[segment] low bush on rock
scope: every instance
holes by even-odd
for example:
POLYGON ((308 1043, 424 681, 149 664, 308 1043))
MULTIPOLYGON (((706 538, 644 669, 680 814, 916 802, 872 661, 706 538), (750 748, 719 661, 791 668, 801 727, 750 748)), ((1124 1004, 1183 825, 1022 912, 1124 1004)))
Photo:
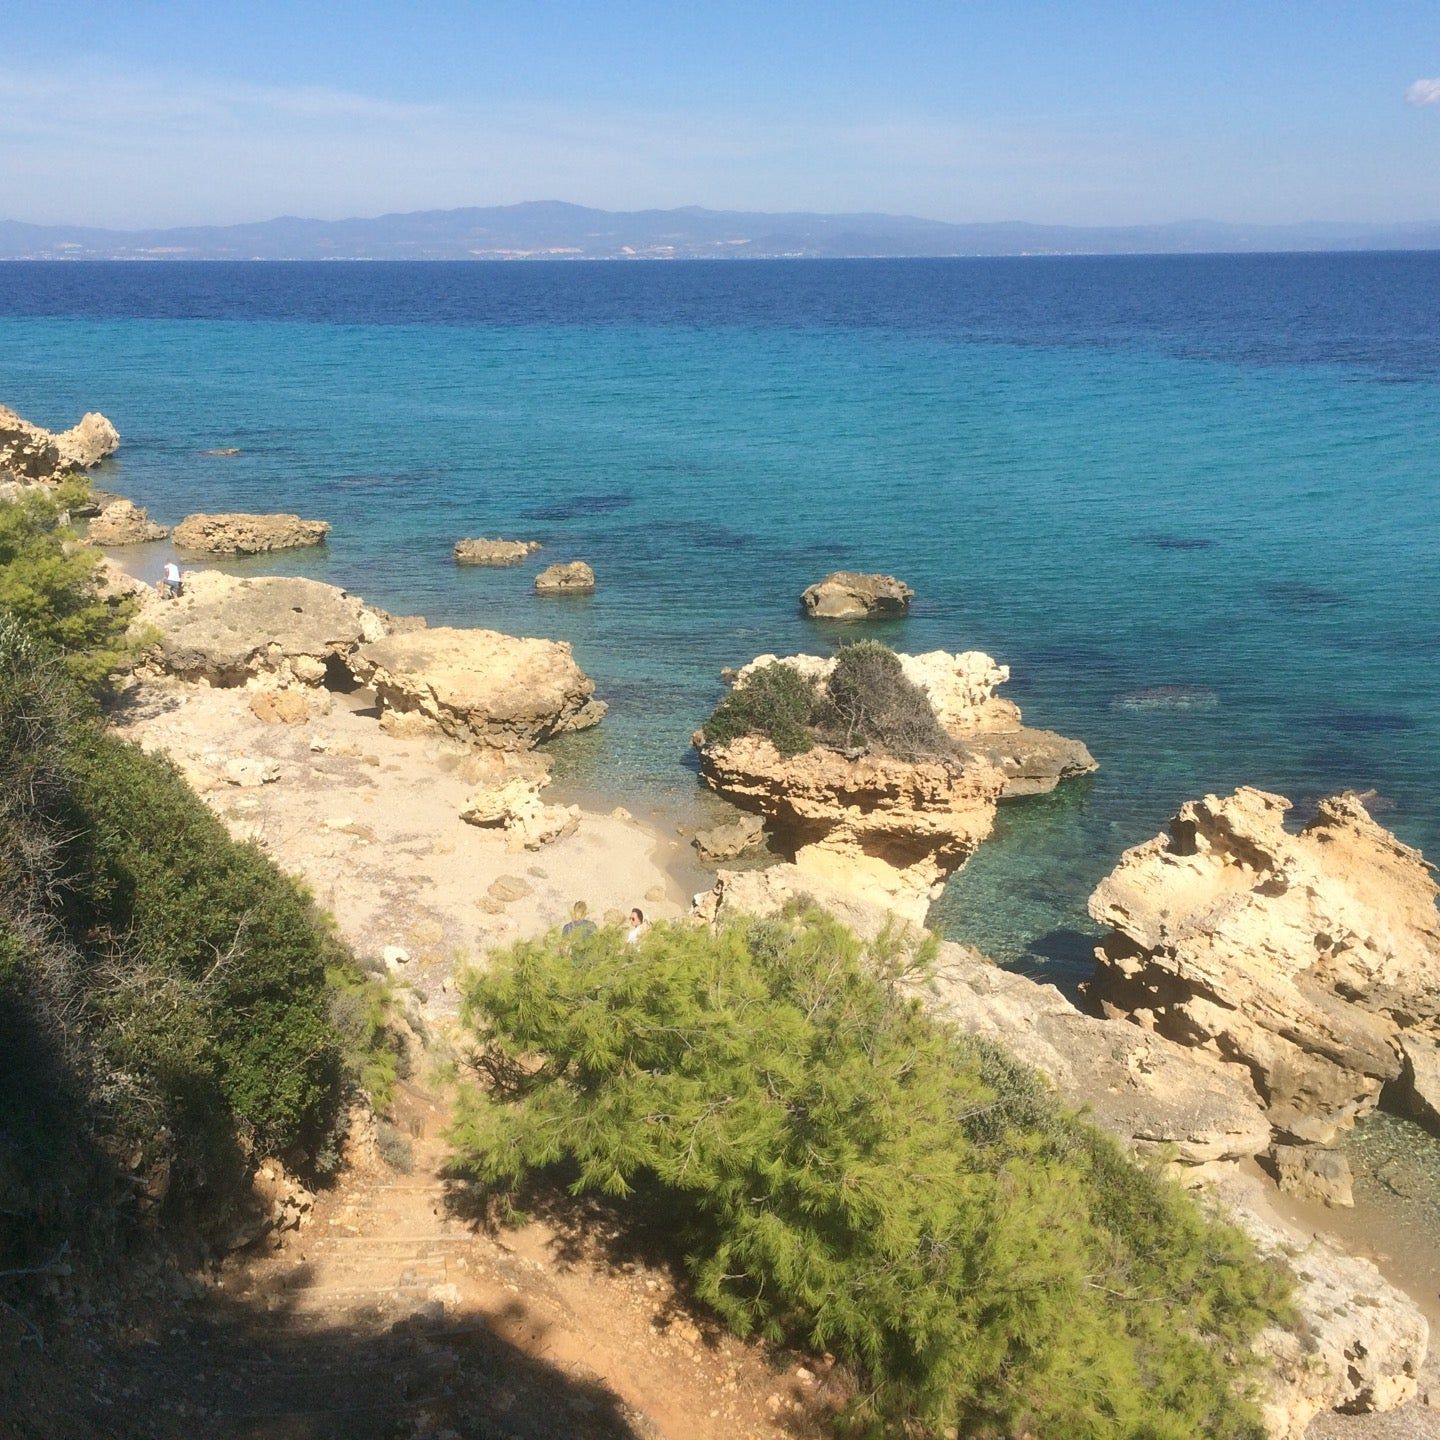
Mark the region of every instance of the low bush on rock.
POLYGON ((953 755, 955 743, 940 725, 927 693, 905 676, 898 654, 878 642, 864 640, 843 646, 837 654, 835 665, 820 691, 813 723, 828 742, 843 748, 864 747, 910 760, 953 755))
POLYGON ((955 754, 954 740, 943 730, 926 692, 905 676, 899 655, 879 642, 864 640, 841 646, 830 673, 819 683, 787 664, 773 663, 754 671, 724 697, 702 729, 706 743, 722 745, 751 734, 769 739, 783 757, 804 753, 820 743, 847 750, 870 750, 904 759, 944 758, 955 754))
POLYGON ((750 734, 769 739, 783 757, 804 753, 813 747, 814 739, 809 729, 819 696, 815 683, 788 665, 774 664, 758 669, 725 696, 704 726, 703 734, 708 743, 725 744, 750 734))
POLYGON ((252 1161, 271 1153, 303 1169, 323 1151, 334 1131, 346 1092, 361 1071, 385 1079, 375 1002, 343 946, 305 893, 253 847, 238 844, 168 763, 104 734, 94 707, 50 646, 0 616, 0 1042, 7 1066, 0 1106, 0 1249, 84 1230, 140 1208, 220 1218, 252 1161), (342 1033, 334 1021, 335 996, 341 988, 364 996, 363 1013, 342 1033))
POLYGON ((1208 1220, 1179 1188, 1128 1161, 1115 1143, 1063 1108, 1042 1081, 989 1045, 960 1036, 928 1017, 911 993, 930 952, 886 935, 868 947, 822 912, 797 909, 773 920, 732 923, 719 931, 656 925, 635 948, 610 929, 574 946, 553 935, 503 951, 465 987, 464 1018, 477 1037, 476 1067, 487 1083, 466 1093, 453 1134, 455 1166, 503 1198, 543 1174, 568 1176, 572 1192, 658 1198, 683 1241, 698 1295, 735 1329, 833 1352, 852 1369, 860 1397, 848 1418, 864 1433, 998 1437, 1027 1433, 1084 1440, 1256 1437, 1263 1433, 1247 1389, 1252 1373, 1249 1342, 1267 1320, 1287 1314, 1285 1280, 1258 1262, 1239 1232, 1208 1220))

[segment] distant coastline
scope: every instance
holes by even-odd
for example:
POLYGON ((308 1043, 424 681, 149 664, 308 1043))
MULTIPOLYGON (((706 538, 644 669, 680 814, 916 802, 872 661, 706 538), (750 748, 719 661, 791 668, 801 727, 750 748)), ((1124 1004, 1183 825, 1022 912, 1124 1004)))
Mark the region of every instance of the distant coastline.
POLYGON ((427 211, 330 221, 286 216, 245 224, 123 230, 0 220, 0 260, 299 261, 505 261, 976 258, 1308 253, 1440 250, 1440 222, 1361 224, 1330 222, 1254 225, 1201 221, 1125 226, 1069 226, 1011 222, 955 223, 880 214, 777 213, 709 210, 699 207, 621 212, 541 200, 506 206, 427 211))

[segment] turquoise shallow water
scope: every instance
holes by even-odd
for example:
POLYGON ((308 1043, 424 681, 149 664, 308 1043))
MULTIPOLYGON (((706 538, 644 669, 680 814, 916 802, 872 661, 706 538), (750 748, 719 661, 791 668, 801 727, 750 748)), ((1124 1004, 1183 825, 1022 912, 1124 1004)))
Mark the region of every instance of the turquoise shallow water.
MULTIPOLYGON (((797 614, 799 589, 837 566, 894 571, 919 592, 911 618, 876 630, 899 649, 983 648, 1010 665, 1026 720, 1083 737, 1103 765, 1097 777, 1004 809, 995 837, 950 887, 937 912, 948 930, 1017 965, 1078 970, 1087 952, 1084 898, 1125 847, 1155 833, 1183 798, 1250 782, 1306 803, 1341 786, 1377 789, 1395 831, 1439 856, 1440 496, 1440 388, 1431 345, 1440 268, 1284 275, 1294 294, 1279 317, 1250 308, 1229 329, 1193 273, 1147 303, 1124 267, 1071 273, 1072 298, 1026 312, 1025 270, 994 270, 1015 295, 1006 324, 941 322, 960 303, 918 271, 854 270, 827 303, 831 269, 799 301, 772 267, 728 267, 744 306, 690 293, 712 282, 656 267, 561 267, 468 310, 411 278, 398 316, 373 317, 397 282, 376 266, 363 301, 336 303, 323 267, 247 267, 97 267, 86 281, 13 266, 0 275, 0 399, 49 424, 95 407, 115 420, 126 442, 108 480, 167 522, 195 509, 293 509, 334 522, 328 547, 255 565, 312 574, 436 621, 568 638, 612 708, 602 729, 570 746, 574 773, 617 794, 684 801, 695 789, 687 738, 721 693, 719 671, 763 651, 824 650, 856 628, 815 627, 797 614), (600 576, 593 600, 541 601, 529 587, 535 569, 456 569, 450 544, 475 533, 540 538, 546 561, 583 556, 600 576), (1196 689, 1188 708, 1139 708, 1124 696, 1158 685, 1196 689), (1401 343, 1407 315, 1423 334, 1419 349, 1401 343), (204 457, 216 446, 240 446, 235 459, 204 457)), ((1236 261, 1236 285, 1256 286, 1253 262, 1236 261)), ((1224 291, 1224 269, 1200 277, 1224 291)))

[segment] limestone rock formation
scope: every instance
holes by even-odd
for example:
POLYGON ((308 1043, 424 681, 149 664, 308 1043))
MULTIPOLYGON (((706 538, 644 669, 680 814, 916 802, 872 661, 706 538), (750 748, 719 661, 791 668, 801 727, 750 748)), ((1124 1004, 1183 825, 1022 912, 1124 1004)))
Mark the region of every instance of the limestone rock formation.
POLYGON ((733 859, 763 844, 764 836, 763 822, 756 815, 740 814, 734 820, 697 832, 692 842, 702 860, 714 862, 733 859))
POLYGON ((56 434, 54 440, 62 467, 68 469, 92 469, 119 448, 120 438, 115 426, 103 415, 96 412, 87 412, 79 423, 67 430, 56 434))
POLYGON ((990 831, 1005 777, 985 761, 907 760, 868 754, 853 756, 822 746, 787 759, 762 737, 746 736, 723 745, 701 744, 701 774, 706 783, 742 808, 756 811, 769 820, 777 848, 789 854, 802 871, 820 874, 919 923, 949 874, 959 869, 990 831))
POLYGON ((813 618, 844 620, 899 617, 907 613, 915 593, 910 586, 892 576, 839 570, 805 589, 800 598, 806 613, 813 618))
POLYGON ((400 632, 361 646, 349 662, 357 680, 374 687, 385 727, 396 732, 437 730, 460 739, 504 749, 526 749, 553 736, 597 724, 606 706, 593 698, 594 684, 579 667, 567 643, 509 636, 492 631, 439 627, 406 634, 400 632))
POLYGON ((0 406, 0 477, 29 482, 54 482, 73 470, 91 468, 118 448, 120 441, 114 426, 101 414, 88 412, 77 425, 66 431, 53 433, 24 419, 8 408, 0 406))
MULTIPOLYGON (((960 744, 963 756, 997 767, 1005 777, 1006 798, 1048 792, 1062 780, 1097 769, 1097 763, 1082 742, 1023 725, 1019 707, 994 692, 1010 678, 1009 667, 998 664, 984 652, 933 652, 899 656, 905 677, 927 693, 941 726, 960 744)), ((834 668, 834 657, 762 655, 740 669, 735 677, 738 685, 762 667, 781 662, 821 683, 834 668)))
POLYGON ((1319 1201, 1328 1206, 1353 1207, 1353 1177, 1348 1161, 1340 1152, 1311 1145, 1276 1144, 1270 1148, 1269 1160, 1279 1188, 1287 1193, 1319 1201))
POLYGON ((367 639, 378 640, 387 631, 382 616, 339 588, 299 577, 238 577, 203 571, 186 573, 181 598, 162 601, 150 596, 136 623, 140 628, 152 627, 156 639, 143 664, 152 670, 219 686, 238 686, 264 674, 306 685, 321 685, 339 667, 367 639))
POLYGON ((1028 727, 1013 730, 971 734, 962 741, 963 749, 986 760, 1000 770, 1005 777, 1004 796, 1008 798, 1047 793, 1063 780, 1087 774, 1099 767, 1083 742, 1063 736, 1053 731, 1028 727))
POLYGON ((169 533, 167 528, 150 520, 145 510, 124 499, 117 499, 103 508, 99 515, 89 522, 86 538, 95 545, 114 546, 143 543, 164 539, 169 533))
POLYGON ((453 552, 456 564, 487 566, 507 566, 514 565, 542 548, 539 542, 483 538, 460 539, 455 543, 453 552))
POLYGON ((132 598, 144 603, 154 597, 150 587, 127 571, 112 557, 101 555, 95 574, 95 588, 98 596, 113 605, 132 598))
POLYGON ((581 819, 580 807, 545 804, 539 793, 549 779, 549 760, 535 754, 500 751, 479 752, 466 770, 467 777, 475 781, 475 788, 460 811, 461 818, 476 826, 502 829, 512 850, 536 850, 575 831, 581 819))
POLYGON ((1414 1397, 1429 1345, 1429 1324, 1419 1309, 1387 1281, 1372 1262, 1344 1253, 1318 1236, 1307 1235, 1284 1223, 1261 1198, 1233 1183, 1222 1188, 1221 1197, 1230 1216, 1254 1240, 1261 1254, 1285 1263, 1297 1279, 1293 1302, 1302 1322, 1297 1331, 1273 1328, 1260 1335, 1256 1347, 1272 1369, 1262 1413, 1272 1440, 1302 1440, 1312 1420, 1323 1411, 1336 1410, 1354 1414, 1392 1410, 1414 1397))
MULTIPOLYGON (((1296 835, 1284 829, 1287 799, 1244 787, 1224 799, 1212 795, 1183 805, 1167 832, 1127 852, 1090 898, 1091 915, 1111 931, 1097 952, 1096 993, 1110 1010, 1189 1045, 1203 1046, 1248 1072, 1267 1105, 1271 1122, 1284 1137, 1324 1144, 1376 1103, 1382 1088, 1407 1074, 1407 1054, 1429 1057, 1440 1034, 1440 929, 1435 878, 1424 859, 1375 822, 1355 796, 1341 795, 1321 802, 1315 818, 1296 835)), ((1417 1078, 1428 1062, 1423 1058, 1408 1069, 1417 1078)))
POLYGON ((331 528, 328 522, 302 519, 295 514, 197 513, 185 517, 174 529, 172 539, 177 548, 190 552, 219 555, 245 555, 318 545, 324 542, 331 528))
POLYGON ((593 570, 585 561, 576 561, 554 564, 541 571, 534 582, 537 593, 554 594, 584 594, 593 592, 596 584, 593 570))

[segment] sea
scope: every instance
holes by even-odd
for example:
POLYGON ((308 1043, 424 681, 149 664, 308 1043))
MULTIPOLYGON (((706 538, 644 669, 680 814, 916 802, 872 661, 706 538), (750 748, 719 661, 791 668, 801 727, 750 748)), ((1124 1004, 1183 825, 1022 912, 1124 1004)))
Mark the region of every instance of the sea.
MULTIPOLYGON (((334 524, 326 547, 242 563, 246 573, 307 573, 434 622, 567 639, 611 708, 601 728, 559 746, 564 779, 627 804, 685 813, 699 794, 690 736, 723 693, 721 671, 763 653, 822 653, 866 633, 906 651, 983 649, 1007 665, 1026 721, 1084 739, 1101 764, 1094 776, 1003 807, 995 833, 937 903, 934 922, 1011 966, 1070 982, 1087 972, 1095 934, 1085 900, 1125 849, 1159 832, 1183 800, 1250 783, 1291 797, 1297 822, 1328 792, 1358 788, 1399 837, 1440 857, 1440 253, 654 263, 15 263, 0 265, 0 401, 57 429, 95 408, 117 423, 124 449, 96 476, 170 523, 195 510, 290 510, 334 524), (814 624, 799 613, 799 591, 836 567, 895 573, 917 591, 909 618, 873 625, 814 624), (512 569, 457 568, 452 542, 477 534, 541 540, 535 563, 512 569), (594 565, 599 585, 592 599, 536 597, 530 581, 539 564, 577 557, 594 565)), ((158 574, 163 545, 142 558, 158 574)))

